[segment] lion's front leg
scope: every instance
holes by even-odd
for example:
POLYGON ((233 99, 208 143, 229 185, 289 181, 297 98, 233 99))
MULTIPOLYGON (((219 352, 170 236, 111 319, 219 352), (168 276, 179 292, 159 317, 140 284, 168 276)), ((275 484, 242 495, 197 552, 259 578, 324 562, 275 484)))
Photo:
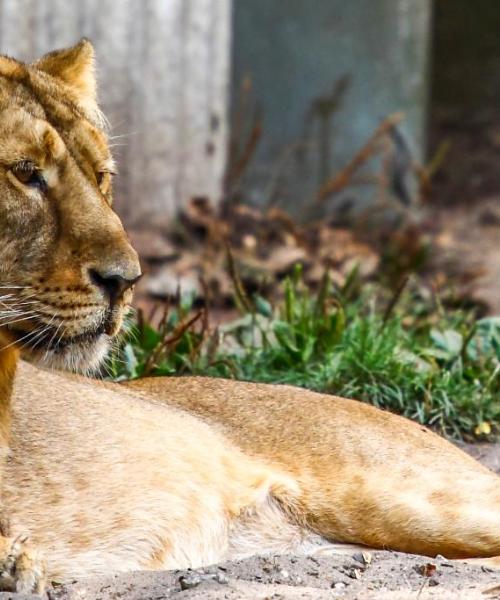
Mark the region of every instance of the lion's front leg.
POLYGON ((0 590, 5 591, 13 591, 25 593, 41 593, 45 589, 46 583, 45 565, 43 560, 38 551, 29 545, 27 536, 21 535, 14 538, 10 537, 0 536, 0 590))
MULTIPOLYGON (((26 593, 41 593, 45 586, 45 570, 43 561, 38 552, 29 545, 27 536, 23 535, 11 538, 8 534, 8 515, 0 514, 0 591, 14 591, 26 593)), ((4 334, 0 332, 0 488, 1 486, 5 457, 8 452, 8 444, 10 432, 11 404, 12 389, 19 353, 10 343, 4 334)))

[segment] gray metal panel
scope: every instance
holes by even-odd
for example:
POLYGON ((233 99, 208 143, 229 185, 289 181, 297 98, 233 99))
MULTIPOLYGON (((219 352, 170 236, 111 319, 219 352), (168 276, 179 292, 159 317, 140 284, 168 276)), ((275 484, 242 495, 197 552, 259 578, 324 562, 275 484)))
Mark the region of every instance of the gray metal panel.
POLYGON ((233 115, 238 109, 239 88, 243 79, 249 75, 253 82, 252 94, 263 113, 263 136, 252 164, 243 180, 243 196, 258 204, 268 201, 270 193, 275 193, 283 204, 293 212, 310 203, 321 183, 347 162, 374 130, 382 118, 395 111, 405 110, 406 119, 402 128, 415 149, 417 159, 424 153, 424 129, 427 99, 427 59, 430 0, 255 0, 235 0, 233 50, 233 115), (336 82, 347 76, 349 83, 337 113, 331 113, 331 96, 336 82))

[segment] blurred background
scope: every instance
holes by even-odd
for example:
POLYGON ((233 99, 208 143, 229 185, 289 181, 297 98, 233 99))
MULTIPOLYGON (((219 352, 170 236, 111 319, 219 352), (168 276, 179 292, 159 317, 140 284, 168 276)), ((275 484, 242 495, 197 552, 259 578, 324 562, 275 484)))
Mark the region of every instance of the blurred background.
POLYGON ((210 293, 214 306, 231 305, 226 243, 230 244, 245 283, 250 289, 270 288, 299 262, 304 265, 307 281, 314 286, 329 268, 335 281, 342 282, 356 261, 362 277, 373 278, 383 262, 395 282, 407 272, 419 271, 429 276, 435 288, 452 287, 463 300, 477 303, 483 313, 500 312, 500 168, 500 118, 497 101, 500 91, 500 3, 484 0, 286 0, 82 0, 78 3, 61 0, 0 0, 0 47, 3 52, 28 61, 54 48, 72 44, 87 35, 96 46, 101 102, 111 124, 111 137, 120 172, 116 182, 116 206, 141 253, 147 275, 140 284, 139 302, 174 296, 178 286, 200 298, 210 293))

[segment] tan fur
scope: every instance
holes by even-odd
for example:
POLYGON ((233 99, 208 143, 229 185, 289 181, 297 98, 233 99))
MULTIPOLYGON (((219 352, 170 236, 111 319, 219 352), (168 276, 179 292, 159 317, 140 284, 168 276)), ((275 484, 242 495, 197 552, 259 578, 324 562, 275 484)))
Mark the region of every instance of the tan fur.
POLYGON ((101 271, 118 270, 125 278, 134 279, 140 272, 136 254, 129 244, 120 221, 111 208, 110 172, 114 169, 101 114, 96 103, 92 47, 86 40, 73 48, 49 54, 32 65, 27 65, 5 58, 0 59, 0 225, 0 324, 15 328, 24 351, 45 364, 76 370, 90 370, 98 365, 109 345, 109 338, 120 329, 125 305, 130 301, 130 291, 110 309, 108 300, 89 278, 90 269, 101 271), (48 185, 45 192, 23 183, 16 174, 16 168, 23 162, 32 163, 48 185), (89 344, 87 340, 67 350, 59 343, 105 323, 108 337, 101 336, 89 344), (35 337, 37 329, 46 328, 45 333, 35 337))
MULTIPOLYGON (((23 362, 18 367, 12 406, 11 453, 3 472, 3 508, 11 523, 8 537, 0 538, 0 574, 14 587, 31 590, 43 582, 41 563, 35 551, 25 548, 16 536, 29 531, 31 542, 45 554, 49 578, 60 579, 119 571, 197 566, 256 553, 311 549, 317 536, 330 540, 453 558, 492 557, 500 554, 500 478, 422 426, 357 402, 287 387, 198 378, 147 379, 125 385, 100 383, 74 375, 52 373, 23 362)), ((1 311, 0 332, 6 352, 12 339, 22 349, 20 332, 34 332, 31 320, 56 323, 69 343, 60 348, 44 335, 39 348, 27 348, 29 358, 84 370, 99 362, 110 338, 118 330, 129 295, 125 293, 109 311, 109 301, 89 275, 89 267, 118 268, 133 279, 138 271, 137 260, 110 205, 110 190, 99 188, 97 173, 111 164, 91 79, 93 54, 87 41, 74 48, 48 56, 31 67, 6 58, 0 59, 0 133, 4 142, 0 151, 0 284, 1 311), (22 183, 11 166, 28 153, 44 173, 49 188, 45 197, 22 183), (106 330, 89 344, 75 338, 107 320, 106 330), (14 328, 1 319, 18 318, 23 311, 36 311, 14 328)), ((4 429, 7 433, 10 393, 16 354, 0 356, 0 400, 5 404, 4 429)))
MULTIPOLYGON (((10 399, 12 394, 12 390, 19 354, 18 349, 12 346, 7 348, 0 348, 0 453, 3 457, 7 448, 10 434, 10 419, 11 415, 10 408, 10 399)), ((6 339, 0 335, 0 344, 5 343, 6 339)), ((0 481, 1 479, 1 471, 0 473, 0 481)))
POLYGON ((145 400, 119 386, 102 388, 92 381, 68 378, 58 374, 42 371, 22 363, 16 385, 12 439, 12 456, 6 467, 4 482, 4 500, 13 532, 28 530, 33 543, 45 551, 50 577, 62 578, 144 568, 176 568, 209 564, 230 556, 240 556, 267 548, 290 549, 308 535, 287 520, 278 502, 287 502, 291 509, 300 492, 297 483, 282 470, 274 468, 266 461, 247 456, 225 437, 195 417, 173 408, 145 400), (273 536, 263 529, 247 533, 248 529, 267 520, 274 524, 273 536), (57 394, 46 393, 50 389, 57 389, 57 394))

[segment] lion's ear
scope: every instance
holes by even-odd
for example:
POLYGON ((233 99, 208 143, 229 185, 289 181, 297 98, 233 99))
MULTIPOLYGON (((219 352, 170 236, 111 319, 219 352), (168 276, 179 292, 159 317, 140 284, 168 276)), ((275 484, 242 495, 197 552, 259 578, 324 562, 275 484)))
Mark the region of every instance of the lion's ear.
POLYGON ((80 97, 83 102, 96 101, 96 83, 94 63, 94 49, 90 41, 84 38, 74 46, 69 48, 54 51, 45 55, 33 64, 34 67, 62 80, 77 90, 80 97))

